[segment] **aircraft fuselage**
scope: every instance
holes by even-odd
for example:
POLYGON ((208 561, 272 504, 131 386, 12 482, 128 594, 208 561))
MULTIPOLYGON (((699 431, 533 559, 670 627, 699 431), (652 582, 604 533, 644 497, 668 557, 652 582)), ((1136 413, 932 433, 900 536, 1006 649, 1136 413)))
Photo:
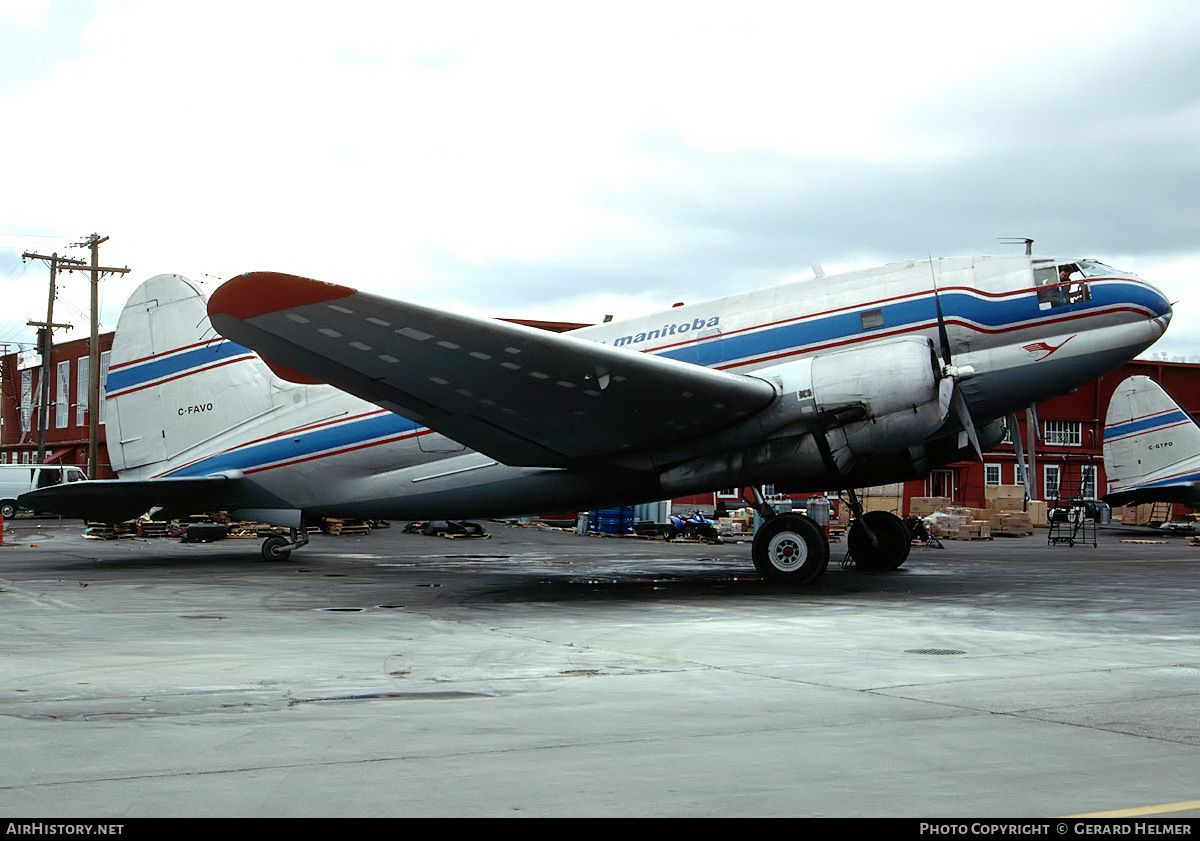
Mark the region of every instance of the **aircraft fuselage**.
MULTIPOLYGON (((934 399, 939 377, 950 371, 977 428, 995 431, 994 421, 1038 401, 1082 385, 1136 355, 1163 334, 1172 311, 1164 297, 1142 279, 1089 262, 1016 257, 917 260, 778 286, 577 330, 577 338, 767 380, 778 390, 778 409, 710 434, 612 460, 563 468, 512 467, 467 448, 417 422, 327 386, 276 382, 268 398, 247 420, 188 449, 172 450, 169 431, 152 445, 165 451, 167 462, 125 463, 121 479, 226 475, 243 477, 260 489, 264 507, 301 510, 307 514, 421 519, 563 511, 653 500, 730 486, 772 482, 796 491, 856 487, 906 479, 969 453, 962 423, 950 412, 894 434, 871 404, 879 388, 871 384, 858 415, 839 415, 849 404, 807 406, 818 383, 827 392, 842 379, 864 376, 904 397, 908 384, 891 374, 894 357, 929 358, 934 399), (1069 280, 1059 280, 1063 265, 1075 269, 1069 280), (841 437, 823 432, 835 421, 841 437)), ((151 377, 170 378, 178 356, 178 376, 186 376, 182 354, 165 354, 110 374, 110 397, 145 388, 151 377)), ((180 423, 203 422, 208 401, 199 397, 187 406, 163 406, 180 423)), ((253 355, 229 341, 219 364, 257 363, 253 355)))

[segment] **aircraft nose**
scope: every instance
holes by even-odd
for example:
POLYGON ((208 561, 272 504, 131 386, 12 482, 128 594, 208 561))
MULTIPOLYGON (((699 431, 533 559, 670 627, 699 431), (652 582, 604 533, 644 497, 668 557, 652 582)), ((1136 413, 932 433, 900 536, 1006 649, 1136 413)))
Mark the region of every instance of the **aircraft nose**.
POLYGON ((1172 303, 1154 286, 1146 284, 1152 294, 1152 300, 1150 304, 1150 308, 1154 314, 1151 318, 1153 323, 1159 326, 1160 334, 1165 333, 1173 315, 1172 303))

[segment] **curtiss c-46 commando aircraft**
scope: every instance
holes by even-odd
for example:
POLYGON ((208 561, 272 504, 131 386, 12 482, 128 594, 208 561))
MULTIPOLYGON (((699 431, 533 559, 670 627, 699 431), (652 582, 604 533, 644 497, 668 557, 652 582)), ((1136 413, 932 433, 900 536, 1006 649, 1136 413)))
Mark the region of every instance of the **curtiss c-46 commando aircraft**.
MULTIPOLYGON (((118 522, 158 508, 162 517, 214 509, 292 529, 263 542, 263 555, 280 558, 304 543, 304 519, 323 516, 418 519, 506 516, 600 508, 770 483, 788 493, 847 488, 857 517, 846 540, 859 566, 892 570, 905 562, 910 544, 906 527, 893 513, 861 511, 852 489, 922 477, 933 467, 977 455, 1001 440, 1005 416, 1113 370, 1155 342, 1167 327, 1172 309, 1161 293, 1138 277, 1092 261, 1025 256, 916 260, 777 286, 560 334, 400 302, 346 287, 268 271, 239 275, 219 287, 208 302, 190 282, 173 274, 150 278, 134 293, 121 315, 112 350, 106 402, 108 451, 119 480, 76 483, 26 494, 21 504, 67 515, 118 522)), ((753 492, 765 521, 752 542, 755 567, 772 581, 809 583, 824 573, 830 550, 822 530, 803 514, 776 514, 753 492)))

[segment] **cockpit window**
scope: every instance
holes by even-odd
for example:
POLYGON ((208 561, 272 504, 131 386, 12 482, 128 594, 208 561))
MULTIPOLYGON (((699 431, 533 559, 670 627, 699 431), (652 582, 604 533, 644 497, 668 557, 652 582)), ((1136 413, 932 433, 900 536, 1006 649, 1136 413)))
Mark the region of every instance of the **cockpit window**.
POLYGON ((1085 260, 1076 263, 1083 277, 1087 278, 1110 277, 1137 277, 1131 273, 1118 270, 1097 261, 1085 260))
MULTIPOLYGON (((1078 263, 1058 263, 1050 264, 1034 265, 1034 281, 1038 296, 1039 309, 1047 309, 1090 301, 1090 291, 1084 279, 1092 275, 1085 274, 1078 263)), ((1088 263, 1090 268, 1101 264, 1088 263)))

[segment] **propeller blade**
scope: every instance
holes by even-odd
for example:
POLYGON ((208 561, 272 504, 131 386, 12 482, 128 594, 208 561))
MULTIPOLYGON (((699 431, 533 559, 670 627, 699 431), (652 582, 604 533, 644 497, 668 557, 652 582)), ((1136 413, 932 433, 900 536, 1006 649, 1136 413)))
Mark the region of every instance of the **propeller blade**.
POLYGON ((964 397, 960 390, 954 389, 952 403, 956 414, 980 460, 983 461, 983 454, 976 430, 964 397))
POLYGON ((955 392, 954 381, 952 377, 945 376, 938 382, 939 398, 939 419, 945 421, 949 416, 951 409, 952 402, 955 392))
POLYGON ((939 341, 943 361, 946 366, 950 366, 952 362, 949 340, 939 293, 935 282, 934 290, 935 304, 937 317, 939 341))
POLYGON ((930 267, 937 319, 940 350, 942 360, 945 366, 950 367, 952 363, 950 344, 939 293, 936 272, 932 256, 930 256, 930 267))

